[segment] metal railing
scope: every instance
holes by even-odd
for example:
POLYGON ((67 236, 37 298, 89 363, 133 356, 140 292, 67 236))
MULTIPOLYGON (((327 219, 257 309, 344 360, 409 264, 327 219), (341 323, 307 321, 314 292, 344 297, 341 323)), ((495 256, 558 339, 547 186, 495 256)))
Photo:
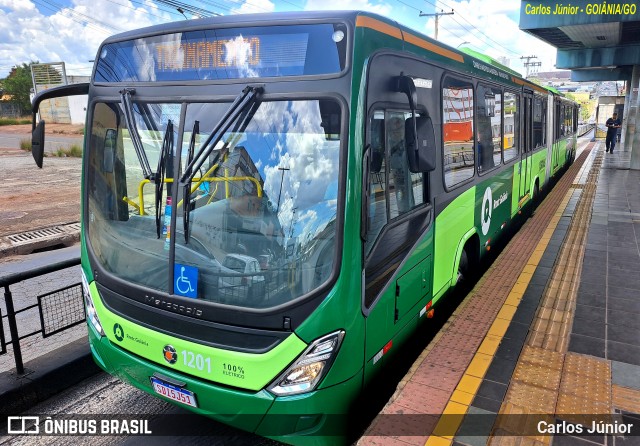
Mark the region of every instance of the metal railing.
POLYGON ((595 126, 595 124, 583 124, 578 127, 577 134, 578 138, 579 137, 583 136, 592 130, 595 126))
POLYGON ((13 273, 0 277, 0 287, 3 287, 7 313, 5 316, 0 313, 0 355, 7 353, 7 346, 12 344, 17 374, 21 375, 25 373, 21 350, 20 341, 28 337, 40 334, 45 338, 77 325, 85 321, 84 303, 81 283, 71 285, 37 296, 37 302, 16 311, 10 287, 20 282, 75 266, 80 265, 80 256, 69 259, 24 271, 13 273), (40 330, 20 335, 16 315, 37 307, 39 312, 40 330), (11 340, 5 340, 3 321, 6 317, 11 340))

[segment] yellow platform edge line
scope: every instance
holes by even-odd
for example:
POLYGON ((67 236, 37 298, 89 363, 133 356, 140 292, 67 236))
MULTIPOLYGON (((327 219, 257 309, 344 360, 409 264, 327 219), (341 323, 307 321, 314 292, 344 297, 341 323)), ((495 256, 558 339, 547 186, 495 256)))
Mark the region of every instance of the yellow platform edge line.
MULTIPOLYGON (((469 406, 475 397, 480 386, 482 380, 495 355, 498 346, 503 338, 515 312, 510 312, 501 313, 501 318, 496 317, 482 343, 467 367, 462 377, 451 396, 443 414, 455 413, 461 417, 454 417, 440 418, 431 436, 427 440, 424 446, 448 446, 452 444, 453 439, 467 412, 469 406), (467 404, 461 404, 459 395, 464 395, 464 399, 470 402, 467 404), (480 363, 483 370, 482 377, 477 377, 480 363), (484 367, 487 355, 491 357, 491 361, 484 367), (457 402, 453 400, 455 394, 457 402), (485 343, 488 338, 489 342, 485 343)), ((508 304, 517 306, 522 295, 528 286, 533 275, 549 242, 550 238, 544 237, 538 243, 523 270, 526 274, 521 274, 500 311, 508 304), (514 304, 515 299, 519 301, 514 304)), ((560 203, 556 212, 544 232, 553 234, 567 205, 574 191, 570 188, 560 203)))

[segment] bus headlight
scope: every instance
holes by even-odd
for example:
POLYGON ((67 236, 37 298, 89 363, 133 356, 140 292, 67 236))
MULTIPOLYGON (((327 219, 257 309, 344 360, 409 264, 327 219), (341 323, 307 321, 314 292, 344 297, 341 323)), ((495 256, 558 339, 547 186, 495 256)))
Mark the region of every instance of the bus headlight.
POLYGON ((275 380, 268 389, 272 393, 278 396, 293 395, 308 392, 314 390, 317 385, 329 369, 338 351, 345 334, 345 331, 337 331, 318 339, 311 344, 305 351, 288 369, 275 380))
POLYGON ((82 272, 82 287, 85 304, 87 318, 93 326, 100 336, 105 336, 102 326, 100 322, 91 297, 88 281, 83 270, 82 272))

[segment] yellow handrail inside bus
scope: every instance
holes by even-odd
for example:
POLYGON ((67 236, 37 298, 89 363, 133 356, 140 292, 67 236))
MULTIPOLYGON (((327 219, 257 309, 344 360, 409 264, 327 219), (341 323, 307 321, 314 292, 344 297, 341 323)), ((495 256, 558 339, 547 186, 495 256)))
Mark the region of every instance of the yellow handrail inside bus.
MULTIPOLYGON (((192 194, 203 182, 215 183, 220 182, 225 182, 226 187, 225 189, 226 193, 225 198, 229 198, 228 182, 233 181, 251 181, 257 186, 257 195, 260 199, 263 195, 263 191, 259 181, 255 178, 250 176, 224 177, 205 177, 199 178, 194 178, 195 183, 191 189, 192 194)), ((133 202, 127 197, 123 197, 123 200, 135 207, 139 211, 139 215, 145 215, 144 208, 144 186, 152 182, 148 179, 144 179, 139 184, 138 191, 140 204, 138 205, 133 202)), ((164 184, 173 183, 173 178, 164 178, 164 184)), ((179 208, 182 204, 182 200, 178 204, 179 208)), ((217 183, 214 192, 217 192, 217 183)))
MULTIPOLYGON (((123 201, 127 203, 133 207, 138 210, 139 214, 141 209, 140 206, 126 196, 124 196, 123 199, 123 201)), ((141 213, 140 215, 142 215, 141 213)))

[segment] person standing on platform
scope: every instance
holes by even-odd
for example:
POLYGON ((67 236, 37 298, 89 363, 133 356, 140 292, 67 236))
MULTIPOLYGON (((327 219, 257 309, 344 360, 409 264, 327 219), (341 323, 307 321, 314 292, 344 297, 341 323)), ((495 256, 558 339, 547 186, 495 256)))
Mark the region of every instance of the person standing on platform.
POLYGON ((621 122, 617 117, 617 113, 613 113, 612 117, 607 120, 605 124, 607 128, 607 132, 605 144, 606 148, 605 152, 613 153, 616 142, 617 134, 618 130, 621 126, 621 122))

